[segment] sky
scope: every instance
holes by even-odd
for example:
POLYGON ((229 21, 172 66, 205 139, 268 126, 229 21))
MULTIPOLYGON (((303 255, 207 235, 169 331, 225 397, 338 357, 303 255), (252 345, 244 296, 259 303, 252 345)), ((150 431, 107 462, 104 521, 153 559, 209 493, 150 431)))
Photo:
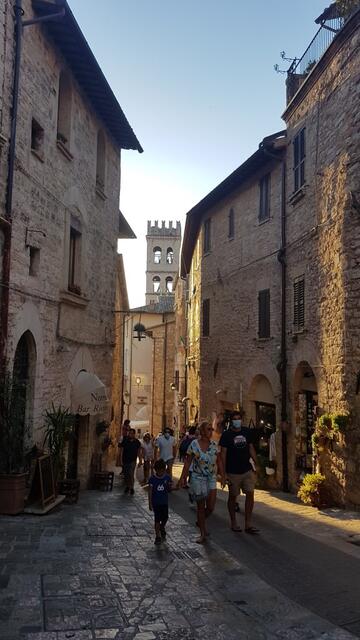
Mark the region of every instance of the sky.
POLYGON ((277 62, 282 70, 290 65, 282 60, 279 53, 284 50, 289 58, 300 57, 317 31, 315 19, 329 3, 321 0, 68 0, 74 14, 144 151, 122 151, 122 167, 120 207, 138 239, 119 241, 119 249, 124 258, 130 308, 145 303, 146 239, 147 220, 180 220, 184 229, 186 213, 210 191, 252 154, 264 137, 285 128, 281 116, 285 106, 285 76, 275 72, 274 66, 277 62))

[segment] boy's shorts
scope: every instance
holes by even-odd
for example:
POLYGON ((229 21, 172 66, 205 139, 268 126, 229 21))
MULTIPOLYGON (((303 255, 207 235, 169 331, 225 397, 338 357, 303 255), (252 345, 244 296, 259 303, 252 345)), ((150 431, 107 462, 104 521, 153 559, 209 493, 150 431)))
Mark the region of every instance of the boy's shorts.
POLYGON ((198 501, 206 499, 209 494, 212 490, 216 489, 216 478, 211 476, 201 476, 197 475, 193 472, 190 479, 189 491, 195 500, 198 501))
POLYGON ((168 519, 168 505, 154 505, 153 508, 155 523, 165 523, 168 519))

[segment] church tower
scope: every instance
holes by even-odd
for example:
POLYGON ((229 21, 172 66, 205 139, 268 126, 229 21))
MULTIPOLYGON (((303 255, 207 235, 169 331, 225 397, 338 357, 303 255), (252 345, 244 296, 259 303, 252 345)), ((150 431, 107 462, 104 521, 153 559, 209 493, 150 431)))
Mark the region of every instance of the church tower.
POLYGON ((175 279, 179 271, 179 262, 181 239, 181 225, 179 221, 173 227, 173 222, 169 220, 168 227, 163 220, 160 227, 157 220, 153 226, 149 220, 147 226, 147 257, 146 280, 146 304, 153 304, 157 303, 162 295, 173 294, 175 279))

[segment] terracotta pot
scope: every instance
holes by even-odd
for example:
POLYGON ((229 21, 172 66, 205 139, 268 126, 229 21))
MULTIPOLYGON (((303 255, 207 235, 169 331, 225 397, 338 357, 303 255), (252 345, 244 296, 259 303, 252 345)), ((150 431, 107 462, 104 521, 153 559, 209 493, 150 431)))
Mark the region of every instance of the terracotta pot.
POLYGON ((26 489, 26 480, 27 474, 8 475, 0 475, 0 514, 15 515, 21 513, 24 508, 26 489))

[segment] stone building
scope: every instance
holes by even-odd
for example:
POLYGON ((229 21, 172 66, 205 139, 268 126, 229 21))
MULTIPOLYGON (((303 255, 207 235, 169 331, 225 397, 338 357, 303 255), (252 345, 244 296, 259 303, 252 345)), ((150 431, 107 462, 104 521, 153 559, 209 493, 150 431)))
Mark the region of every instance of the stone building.
POLYGON ((124 303, 122 266, 117 255, 117 238, 124 234, 129 238, 126 222, 119 211, 120 169, 120 149, 142 149, 65 1, 23 0, 22 41, 16 122, 17 128, 16 141, 10 126, 10 115, 16 94, 13 82, 14 57, 15 53, 13 2, 2 3, 0 35, 5 37, 5 58, 1 118, 2 136, 6 139, 1 156, 0 200, 2 229, 10 229, 7 239, 2 242, 2 272, 1 326, 2 338, 2 353, 10 370, 20 371, 27 386, 27 421, 31 425, 32 441, 42 445, 43 411, 53 403, 71 409, 76 416, 77 444, 69 464, 85 486, 89 476, 91 457, 95 447, 95 425, 98 419, 111 419, 110 402, 113 364, 116 281, 119 285, 117 304, 124 303), (52 13, 60 14, 57 18, 40 24, 25 23, 52 13), (11 145, 14 145, 14 175, 10 184, 8 158, 11 162, 11 145), (9 187, 13 200, 9 206, 9 187))
POLYGON ((162 295, 174 292, 174 285, 175 279, 179 271, 179 261, 181 238, 181 226, 178 220, 173 228, 172 220, 167 227, 164 220, 160 227, 157 220, 153 226, 149 220, 146 237, 147 243, 146 293, 146 304, 156 303, 162 295))
POLYGON ((174 376, 175 353, 174 349, 175 339, 174 287, 178 276, 181 230, 180 221, 174 227, 171 220, 167 226, 164 221, 160 227, 157 222, 153 225, 148 221, 147 230, 146 305, 131 310, 125 319, 125 353, 123 395, 124 405, 124 416, 129 419, 139 435, 149 430, 156 436, 165 426, 177 427, 177 418, 174 405, 174 388, 176 384, 174 376))
POLYGON ((360 208, 359 162, 359 126, 360 12, 358 3, 351 3, 351 12, 343 16, 335 3, 318 18, 320 28, 311 48, 289 68, 287 85, 286 132, 264 139, 257 152, 188 213, 182 252, 182 275, 188 277, 187 368, 188 394, 200 415, 240 407, 245 413, 245 420, 260 428, 260 452, 267 456, 267 436, 275 427, 277 479, 294 491, 305 472, 317 469, 325 473, 327 487, 336 503, 360 505, 359 346, 358 278, 360 242, 358 219, 360 208), (322 415, 328 413, 343 418, 343 429, 329 437, 321 449, 314 448, 312 437, 322 415))

